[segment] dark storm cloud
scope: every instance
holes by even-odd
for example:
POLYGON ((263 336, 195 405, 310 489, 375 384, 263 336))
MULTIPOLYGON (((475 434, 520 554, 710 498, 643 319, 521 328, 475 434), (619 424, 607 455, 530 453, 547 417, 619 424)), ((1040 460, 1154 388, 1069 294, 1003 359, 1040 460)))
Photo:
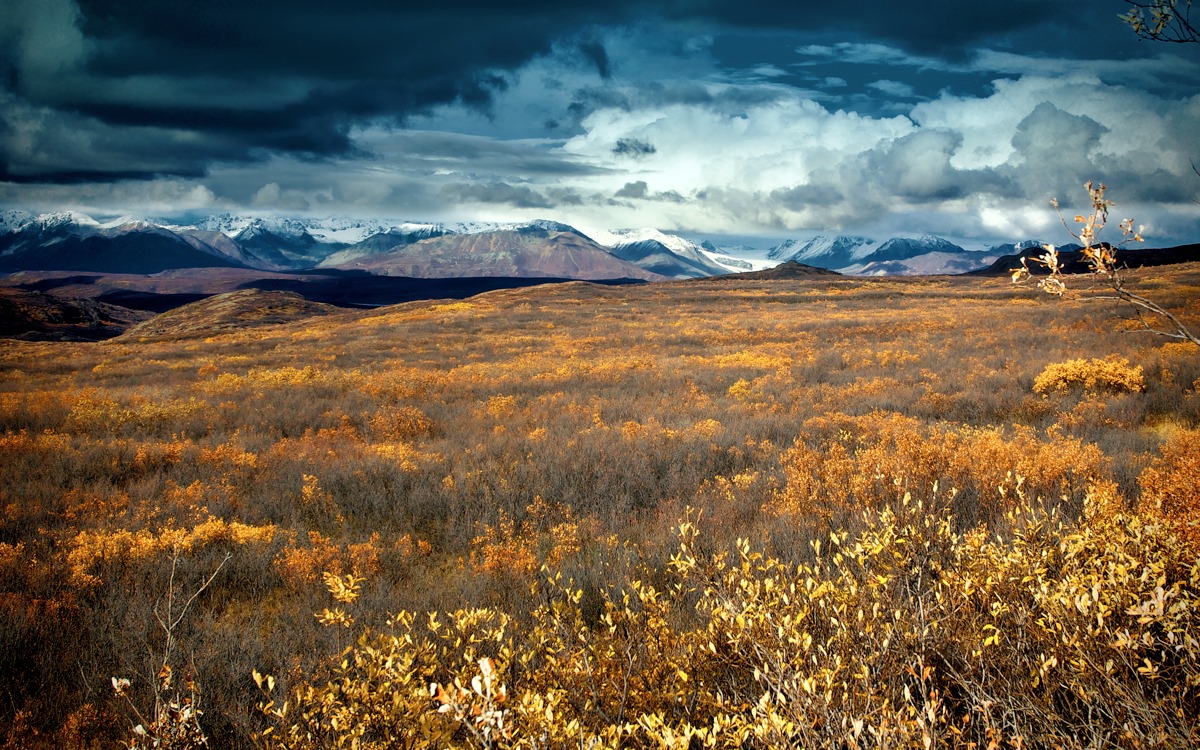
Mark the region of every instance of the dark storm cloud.
MULTIPOLYGON (((460 102, 483 110, 507 84, 504 73, 547 51, 562 31, 570 34, 598 19, 588 10, 563 9, 556 3, 497 4, 450 0, 420 8, 373 0, 353 0, 336 4, 301 0, 218 3, 149 3, 103 0, 14 0, 16 13, 1 25, 0 80, 13 97, 44 114, 42 126, 56 118, 75 117, 87 128, 155 128, 192 145, 187 167, 129 159, 134 171, 194 174, 215 160, 256 160, 265 152, 291 153, 312 158, 352 154, 351 127, 370 121, 400 122, 439 103, 460 102), (41 56, 29 50, 49 42, 63 48, 41 56)), ((37 162, 31 150, 8 144, 2 155, 7 173, 50 176, 67 171, 37 162)), ((583 52, 603 73, 607 62, 599 43, 584 43, 583 52)), ((10 129, 22 125, 5 116, 10 129)), ((611 13, 621 18, 619 5, 611 13)))
POLYGON ((769 197, 772 202, 792 210, 799 210, 811 207, 828 207, 837 205, 845 200, 845 196, 835 187, 812 184, 806 184, 779 189, 772 191, 769 197))
POLYGON ((657 153, 656 147, 650 142, 632 138, 623 138, 618 140, 612 150, 613 154, 619 156, 629 156, 634 158, 648 156, 657 153))
POLYGON ((525 209, 552 209, 556 204, 547 197, 525 185, 513 185, 503 182, 486 184, 478 183, 459 184, 443 188, 442 196, 455 203, 500 204, 525 209))
POLYGON ((642 180, 627 183, 619 190, 615 193, 614 197, 618 198, 639 199, 645 199, 648 194, 648 184, 642 180))
POLYGON ((580 52, 594 65, 598 73, 602 79, 609 79, 612 74, 610 60, 604 47, 600 42, 591 41, 580 43, 580 52))
POLYGON ((1121 29, 1111 29, 1111 35, 1093 29, 1119 25, 1111 23, 1124 8, 1120 3, 1113 4, 1110 15, 1102 9, 1087 8, 1062 0, 1010 0, 1002 3, 955 0, 924 0, 918 3, 903 3, 892 0, 862 0, 853 4, 800 2, 782 3, 772 0, 697 0, 678 4, 690 18, 709 18, 718 23, 740 28, 793 31, 803 33, 836 33, 889 42, 908 51, 957 58, 963 57, 984 42, 1008 45, 1021 32, 1036 28, 1043 36, 1041 40, 1055 45, 1056 51, 1072 44, 1080 52, 1101 41, 1122 36, 1121 29), (1067 33, 1053 31, 1056 21, 1059 29, 1066 27, 1067 33))
POLYGON ((277 152, 308 158, 355 155, 353 127, 375 122, 401 123, 438 105, 457 102, 484 111, 510 83, 509 73, 560 44, 573 45, 604 79, 612 75, 613 63, 594 29, 656 19, 742 28, 808 32, 825 27, 888 40, 906 49, 955 54, 982 40, 1049 20, 1062 5, 1036 0, 986 5, 940 0, 902 7, 891 0, 869 0, 847 12, 844 5, 727 0, 572 3, 544 0, 501 3, 455 0, 418 5, 385 0, 259 0, 255 2, 134 2, 130 0, 9 0, 0 28, 0 90, 13 103, 0 116, 0 178, 68 180, 155 174, 197 175, 216 163, 249 162, 277 152), (62 157, 54 155, 55 139, 71 129, 82 143, 62 157), (84 142, 90 138, 103 140, 106 152, 84 142))

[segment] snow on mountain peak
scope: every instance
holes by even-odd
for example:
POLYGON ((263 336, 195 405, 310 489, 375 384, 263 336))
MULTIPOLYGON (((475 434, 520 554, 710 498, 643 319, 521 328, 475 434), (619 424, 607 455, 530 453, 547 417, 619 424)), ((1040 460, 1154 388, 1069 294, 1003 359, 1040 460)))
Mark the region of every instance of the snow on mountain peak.
POLYGON ((1045 243, 1041 240, 1023 240, 1018 242, 995 245, 988 247, 984 252, 993 252, 1003 254, 1019 254, 1026 250, 1042 248, 1045 243))
POLYGON ((834 235, 817 235, 801 244, 796 240, 789 239, 770 250, 767 257, 778 260, 792 260, 828 268, 836 268, 870 255, 874 250, 874 240, 863 237, 834 235))
POLYGON ((85 214, 73 211, 60 211, 39 215, 33 220, 45 229, 72 226, 90 229, 100 228, 99 222, 85 214))
POLYGON ((917 239, 899 237, 890 239, 880 245, 871 256, 871 260, 879 261, 888 260, 901 260, 932 252, 955 253, 964 253, 963 248, 937 236, 926 234, 917 239))
POLYGON ((34 215, 28 212, 20 210, 5 210, 0 213, 0 234, 4 234, 16 232, 29 224, 35 219, 34 215))
POLYGON ((701 248, 695 243, 676 235, 667 234, 655 228, 647 227, 600 231, 595 231, 590 235, 599 243, 608 247, 650 241, 657 242, 673 252, 681 254, 694 254, 701 248))
POLYGON ((99 224, 99 228, 108 232, 115 232, 119 233, 135 231, 152 231, 164 229, 164 222, 159 222, 127 216, 124 216, 99 224))

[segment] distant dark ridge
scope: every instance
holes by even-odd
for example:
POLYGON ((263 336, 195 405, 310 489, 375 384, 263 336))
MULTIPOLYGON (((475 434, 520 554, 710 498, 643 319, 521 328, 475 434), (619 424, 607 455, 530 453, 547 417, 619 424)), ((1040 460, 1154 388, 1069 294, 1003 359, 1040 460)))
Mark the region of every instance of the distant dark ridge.
POLYGON ((131 326, 148 318, 148 313, 115 306, 91 299, 63 299, 37 291, 0 287, 0 337, 38 341, 102 341, 119 335, 131 326))
MULTIPOLYGON (((1117 250, 1117 258, 1121 266, 1129 268, 1150 267, 1192 262, 1200 262, 1200 244, 1189 244, 1167 248, 1121 248, 1117 250)), ((1020 267, 1022 257, 1031 259, 1043 254, 1044 250, 1040 247, 1027 249, 1018 254, 1003 256, 985 269, 969 272, 973 275, 1009 275, 1015 269, 1020 267)), ((1091 269, 1085 261, 1081 250, 1063 250, 1059 249, 1059 260, 1063 268, 1063 272, 1069 274, 1090 273, 1091 269)), ((1029 260, 1026 265, 1033 274, 1049 273, 1042 264, 1029 260)))
POLYGON ((755 280, 789 279, 818 276, 841 276, 843 275, 833 270, 802 264, 792 259, 772 268, 756 271, 734 273, 718 276, 704 277, 695 281, 755 280))
POLYGON ((199 293, 164 293, 146 292, 131 290, 118 290, 98 295, 95 299, 100 302, 120 306, 128 309, 162 313, 205 298, 211 295, 199 293))
POLYGON ((79 275, 42 279, 37 281, 19 284, 16 286, 22 290, 44 292, 57 288, 67 286, 93 284, 101 278, 99 275, 79 275))
POLYGON ((230 258, 219 257, 195 249, 177 237, 147 232, 130 232, 112 237, 97 235, 82 237, 70 235, 51 245, 36 247, 0 258, 0 272, 7 272, 28 270, 148 274, 179 268, 237 268, 246 266, 230 258))
MULTIPOLYGON (((270 278, 242 283, 238 288, 296 292, 311 301, 346 307, 375 307, 429 299, 465 299, 485 292, 575 281, 565 278, 507 277, 420 278, 377 276, 356 273, 346 273, 333 277, 307 275, 298 279, 270 278)), ((604 285, 642 284, 647 282, 636 279, 607 279, 586 282, 604 285)))

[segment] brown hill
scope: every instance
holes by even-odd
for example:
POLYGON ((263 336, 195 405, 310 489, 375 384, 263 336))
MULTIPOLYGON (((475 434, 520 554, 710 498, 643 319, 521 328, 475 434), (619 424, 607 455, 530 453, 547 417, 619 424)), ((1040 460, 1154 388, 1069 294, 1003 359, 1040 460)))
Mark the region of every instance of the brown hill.
POLYGON ((326 304, 312 302, 293 292, 246 289, 217 295, 164 312, 131 328, 123 335, 123 339, 180 338, 195 336, 206 336, 228 331, 279 324, 344 312, 342 309, 326 304))
POLYGON ((735 273, 698 279, 700 281, 766 280, 773 280, 817 276, 841 276, 842 274, 832 270, 803 264, 793 260, 789 260, 775 267, 763 270, 735 273))
POLYGON ((379 254, 346 262, 341 268, 366 270, 377 274, 423 278, 480 277, 568 278, 582 280, 620 279, 625 278, 652 281, 665 278, 618 258, 590 240, 573 232, 556 231, 531 227, 520 230, 448 235, 424 240, 379 254))
POLYGON ((41 292, 16 288, 0 287, 0 337, 30 340, 93 341, 108 339, 117 336, 133 325, 147 319, 150 314, 88 299, 63 299, 41 292))

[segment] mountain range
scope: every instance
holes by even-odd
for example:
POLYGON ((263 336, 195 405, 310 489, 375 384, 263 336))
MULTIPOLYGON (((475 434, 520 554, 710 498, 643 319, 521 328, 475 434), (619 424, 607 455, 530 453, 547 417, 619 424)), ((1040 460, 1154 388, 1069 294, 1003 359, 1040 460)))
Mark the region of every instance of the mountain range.
POLYGON ((969 251, 942 238, 930 235, 914 238, 899 237, 889 239, 877 245, 874 240, 865 237, 819 235, 803 242, 788 240, 772 248, 767 257, 781 261, 793 261, 803 264, 837 271, 844 274, 872 276, 952 274, 968 272, 986 267, 1005 254, 1004 245, 980 251, 969 251))
POLYGON ((1042 244, 1035 240, 971 251, 937 236, 899 237, 880 242, 861 236, 819 235, 805 240, 789 239, 763 252, 742 246, 721 246, 648 229, 583 232, 560 222, 541 220, 520 224, 447 224, 345 219, 318 219, 220 214, 187 224, 127 218, 102 223, 82 213, 66 212, 37 215, 19 211, 0 212, 0 273, 29 270, 148 274, 187 268, 236 268, 272 272, 351 271, 379 276, 433 279, 474 278, 552 278, 649 281, 696 278, 766 269, 788 261, 850 275, 930 275, 985 270, 1042 244))

